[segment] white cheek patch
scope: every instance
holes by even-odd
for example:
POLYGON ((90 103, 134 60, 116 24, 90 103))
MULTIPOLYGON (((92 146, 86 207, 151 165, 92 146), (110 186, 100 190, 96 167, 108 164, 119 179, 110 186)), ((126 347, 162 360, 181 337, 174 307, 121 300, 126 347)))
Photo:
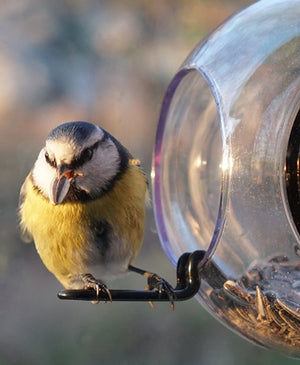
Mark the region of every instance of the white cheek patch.
POLYGON ((33 174, 33 179, 36 186, 38 187, 45 197, 49 198, 49 195, 51 183, 54 178, 55 178, 56 174, 56 169, 50 166, 45 160, 45 149, 43 148, 40 152, 40 153, 36 162, 35 163, 32 174, 33 174))
POLYGON ((100 193, 104 189, 105 189, 117 174, 119 172, 120 160, 119 152, 113 142, 110 140, 105 148, 99 147, 95 152, 93 158, 80 169, 83 175, 82 178, 78 178, 76 185, 92 195, 96 195, 100 193))

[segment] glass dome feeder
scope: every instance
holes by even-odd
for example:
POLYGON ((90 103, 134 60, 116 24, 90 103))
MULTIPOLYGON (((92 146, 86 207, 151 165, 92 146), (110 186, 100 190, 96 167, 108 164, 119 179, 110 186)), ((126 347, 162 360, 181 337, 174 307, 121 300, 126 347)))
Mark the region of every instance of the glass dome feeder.
POLYGON ((202 250, 206 252, 198 267, 201 274, 201 285, 197 298, 211 313, 232 329, 253 342, 296 357, 300 356, 300 121, 300 0, 265 0, 256 3, 238 13, 220 26, 190 54, 171 82, 165 96, 158 127, 153 162, 153 190, 155 217, 163 249, 174 267, 182 253, 202 250))

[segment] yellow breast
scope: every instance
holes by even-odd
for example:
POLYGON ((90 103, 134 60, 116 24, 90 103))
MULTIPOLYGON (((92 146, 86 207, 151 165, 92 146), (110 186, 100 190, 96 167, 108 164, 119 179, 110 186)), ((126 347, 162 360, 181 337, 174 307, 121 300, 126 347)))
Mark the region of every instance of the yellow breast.
POLYGON ((96 221, 106 221, 113 227, 114 235, 119 238, 118 247, 114 247, 115 255, 110 256, 112 260, 128 256, 130 262, 135 258, 141 246, 143 237, 145 213, 145 197, 147 186, 145 177, 137 166, 130 166, 123 174, 110 191, 102 197, 95 200, 83 203, 71 202, 53 205, 34 187, 30 175, 26 180, 24 188, 24 200, 20 208, 21 226, 29 232, 33 237, 38 252, 46 267, 62 282, 64 277, 75 272, 83 273, 88 262, 95 259, 95 246, 93 240, 92 223, 96 221))

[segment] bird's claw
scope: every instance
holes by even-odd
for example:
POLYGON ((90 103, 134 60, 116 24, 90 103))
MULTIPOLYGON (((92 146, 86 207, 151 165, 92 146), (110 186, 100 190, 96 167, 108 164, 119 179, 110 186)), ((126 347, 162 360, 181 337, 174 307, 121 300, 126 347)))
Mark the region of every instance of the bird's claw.
MULTIPOLYGON (((82 277, 85 286, 84 287, 85 290, 92 289, 94 289, 96 292, 97 297, 98 297, 100 292, 104 292, 107 296, 107 298, 111 303, 112 301, 112 296, 110 292, 110 291, 106 285, 97 279, 92 276, 94 275, 88 274, 84 274, 82 277)), ((97 303, 100 301, 92 301, 92 303, 97 303)))
MULTIPOLYGON (((163 292, 168 296, 171 306, 172 310, 174 310, 174 301, 176 297, 173 287, 164 279, 158 275, 150 272, 147 278, 147 283, 146 290, 157 290, 159 294, 160 297, 163 292)), ((150 304, 153 308, 155 306, 154 305, 151 301, 150 304)))

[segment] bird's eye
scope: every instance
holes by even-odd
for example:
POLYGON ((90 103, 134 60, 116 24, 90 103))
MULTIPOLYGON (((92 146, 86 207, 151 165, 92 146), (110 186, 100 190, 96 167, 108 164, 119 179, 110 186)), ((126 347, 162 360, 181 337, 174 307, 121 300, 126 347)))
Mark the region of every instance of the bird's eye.
POLYGON ((82 151, 80 155, 73 159, 72 164, 71 162, 70 167, 74 170, 80 167, 91 159, 93 155, 96 144, 92 146, 87 148, 82 151))
POLYGON ((50 164, 50 160, 48 152, 45 152, 45 158, 46 162, 50 164))
POLYGON ((53 167, 56 167, 56 162, 55 160, 51 160, 49 155, 47 151, 45 153, 45 159, 48 164, 53 167))
POLYGON ((81 160, 84 161, 88 161, 92 158, 93 154, 93 149, 91 148, 87 148, 82 152, 81 156, 81 160))

